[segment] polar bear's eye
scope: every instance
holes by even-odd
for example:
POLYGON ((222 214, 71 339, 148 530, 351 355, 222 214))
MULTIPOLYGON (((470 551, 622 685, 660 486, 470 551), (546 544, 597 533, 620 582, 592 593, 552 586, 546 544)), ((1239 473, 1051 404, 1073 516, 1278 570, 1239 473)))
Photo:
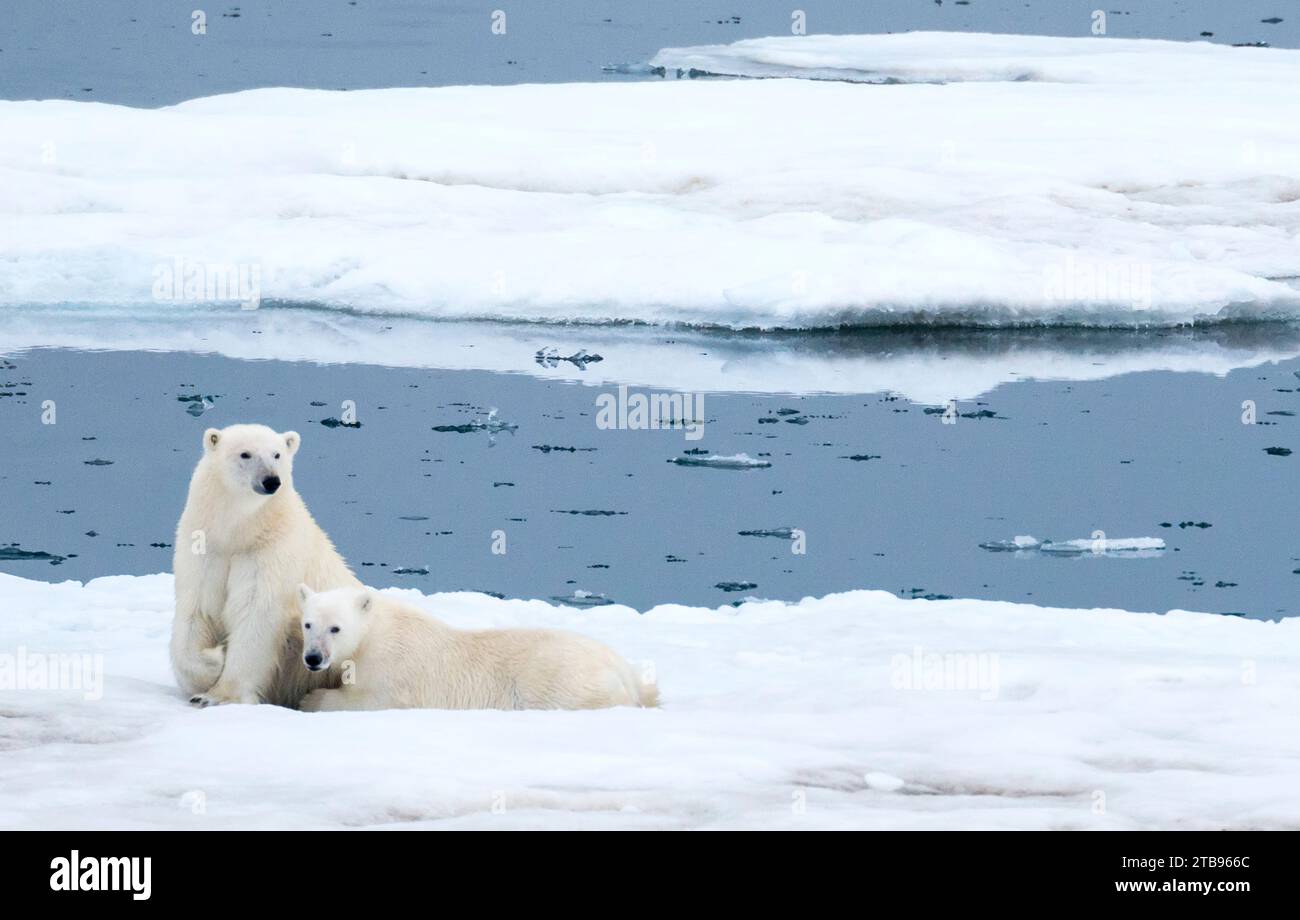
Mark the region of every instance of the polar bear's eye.
POLYGON ((310 629, 312 628, 312 624, 310 623, 305 623, 304 626, 305 629, 310 629))
POLYGON ((281 456, 282 455, 278 452, 274 454, 274 459, 278 460, 281 456))
POLYGON ((246 460, 251 458, 251 454, 248 452, 241 452, 241 458, 246 460))
POLYGON ((338 626, 333 626, 330 630, 330 632, 336 634, 340 632, 340 627, 338 626))

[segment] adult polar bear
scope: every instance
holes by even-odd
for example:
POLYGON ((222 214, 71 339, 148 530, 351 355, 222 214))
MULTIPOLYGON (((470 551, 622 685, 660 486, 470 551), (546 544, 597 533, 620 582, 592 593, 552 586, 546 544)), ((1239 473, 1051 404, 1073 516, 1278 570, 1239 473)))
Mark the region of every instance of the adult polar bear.
POLYGON ((191 477, 187 501, 178 526, 174 557, 176 609, 170 649, 173 670, 180 688, 198 705, 266 702, 295 708, 308 691, 323 686, 328 678, 306 671, 301 662, 298 592, 300 582, 321 590, 361 586, 293 487, 292 464, 301 440, 296 432, 277 433, 264 425, 240 425, 204 432, 204 452, 191 477))

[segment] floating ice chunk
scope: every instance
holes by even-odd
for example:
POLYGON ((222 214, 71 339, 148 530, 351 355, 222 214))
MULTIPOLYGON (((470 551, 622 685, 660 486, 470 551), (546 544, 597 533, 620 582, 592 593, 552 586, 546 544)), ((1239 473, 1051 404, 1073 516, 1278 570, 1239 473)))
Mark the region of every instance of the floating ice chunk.
POLYGON ((744 530, 738 532, 738 535, 744 536, 765 537, 772 537, 790 540, 794 539, 794 529, 790 527, 779 527, 781 528, 744 530))
POLYGON ((979 544, 981 548, 995 552, 1014 551, 1024 551, 1037 549, 1043 544, 1033 536, 1017 536, 1011 541, 992 541, 979 544))
POLYGON ((1039 548, 1041 552, 1062 555, 1080 555, 1088 553, 1111 555, 1116 553, 1133 554, 1163 551, 1166 547, 1165 542, 1159 538, 1146 537, 1142 538, 1109 539, 1105 538, 1079 539, 1059 542, 1045 541, 1039 548))
POLYGON ((683 466, 704 467, 718 469, 741 470, 767 468, 773 466, 769 461, 751 458, 745 453, 725 456, 716 454, 707 456, 687 455, 671 458, 668 462, 683 466))
POLYGON ((733 593, 740 591, 747 591, 752 590, 758 587, 757 583, 749 581, 724 581, 716 584, 715 587, 725 592, 733 593))
MULTIPOLYGON (((517 430, 518 425, 505 422, 497 417, 498 410, 494 407, 489 412, 485 419, 475 419, 466 423, 433 426, 431 430, 442 433, 472 433, 480 431, 487 431, 491 437, 503 430, 512 434, 517 430)), ((490 443, 494 443, 494 438, 490 438, 490 443)))
POLYGON ((914 32, 898 34, 780 36, 749 39, 727 44, 661 49, 649 63, 649 70, 673 71, 686 76, 788 77, 873 83, 1035 82, 1101 84, 1151 84, 1238 80, 1284 80, 1296 53, 1286 49, 1247 50, 1213 43, 1109 38, 1102 42, 1091 38, 976 33, 914 32))
POLYGON ((0 561, 36 560, 41 561, 48 561, 52 565, 57 565, 64 561, 66 557, 42 551, 29 551, 21 549, 17 543, 0 547, 0 561))
POLYGON ((187 403, 186 410, 188 414, 195 417, 199 417, 207 411, 215 407, 215 403, 211 401, 217 397, 209 397, 199 394, 195 394, 190 396, 177 396, 179 402, 187 403))
POLYGON ((610 63, 602 66, 602 72, 622 75, 645 76, 666 76, 665 68, 644 64, 620 63, 610 63))
POLYGON ((1139 557, 1154 555, 1164 550, 1167 546, 1162 539, 1153 537, 1110 539, 1102 537, 1077 539, 1065 541, 1038 540, 1031 536, 1018 536, 1008 541, 992 541, 979 544, 980 548, 996 552, 1030 552, 1034 551, 1061 556, 1075 556, 1087 554, 1108 555, 1120 555, 1139 557))
POLYGON ((585 371, 588 364, 600 362, 604 360, 600 354, 589 354, 584 347, 571 355, 563 357, 553 345, 538 350, 535 355, 535 362, 543 367, 556 368, 560 362, 568 362, 581 371, 585 371))
POLYGON ((550 599, 559 604, 574 607, 594 607, 611 605, 615 602, 605 595, 580 589, 576 589, 571 595, 563 596, 554 596, 550 599))

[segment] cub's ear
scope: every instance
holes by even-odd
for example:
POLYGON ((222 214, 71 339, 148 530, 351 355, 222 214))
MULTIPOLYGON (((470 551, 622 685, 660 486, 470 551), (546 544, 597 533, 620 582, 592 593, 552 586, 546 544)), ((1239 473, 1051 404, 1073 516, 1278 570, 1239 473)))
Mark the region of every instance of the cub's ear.
POLYGON ((298 592, 299 598, 302 603, 306 603, 315 593, 309 586, 304 583, 298 586, 298 592))
POLYGON ((369 612, 373 605, 374 595, 373 591, 367 589, 362 592, 358 598, 358 609, 362 612, 369 612))
POLYGON ((214 428, 210 428, 205 431, 203 438, 203 443, 205 450, 210 451, 216 447, 220 439, 221 431, 214 428))
POLYGON ((295 453, 300 445, 300 437, 298 433, 290 430, 282 435, 287 449, 292 456, 295 453))

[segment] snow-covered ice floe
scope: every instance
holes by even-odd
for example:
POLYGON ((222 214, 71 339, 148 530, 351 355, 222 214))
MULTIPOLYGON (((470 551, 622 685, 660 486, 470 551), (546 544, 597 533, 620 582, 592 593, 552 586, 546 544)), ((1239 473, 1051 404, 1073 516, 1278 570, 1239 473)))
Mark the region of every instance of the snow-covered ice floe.
POLYGON ((877 85, 808 79, 636 82, 329 91, 266 89, 195 100, 156 110, 58 100, 0 104, 0 304, 147 305, 162 300, 276 301, 444 318, 673 323, 755 328, 943 324, 1161 325, 1231 319, 1294 318, 1300 310, 1300 118, 1300 51, 1165 42, 934 34, 767 39, 693 54, 736 61, 767 60, 794 77, 853 70, 947 83, 877 85))
POLYGON ((1062 541, 1042 540, 1026 535, 1019 535, 1008 541, 992 541, 980 544, 981 548, 996 552, 1037 552, 1062 556, 1100 555, 1128 557, 1147 557, 1157 555, 1167 548, 1163 539, 1152 537, 1128 538, 1107 538, 1103 536, 1062 541))
POLYGON ((307 714, 265 706, 192 710, 174 686, 167 659, 173 584, 168 574, 49 584, 0 574, 0 712, 0 828, 454 827, 727 827, 1300 828, 1300 736, 1293 730, 1300 683, 1300 618, 1271 622, 1178 611, 1162 616, 1110 610, 1057 610, 1004 602, 904 600, 873 590, 788 603, 759 601, 715 610, 668 605, 641 614, 617 604, 584 609, 465 593, 402 596, 460 626, 541 625, 574 628, 608 643, 657 677, 663 709, 580 712, 401 712, 307 714), (33 689, 34 656, 84 656, 103 681, 58 691, 33 689))
POLYGON ((703 76, 784 77, 875 83, 1040 82, 1124 85, 1151 84, 1165 85, 1244 80, 1264 84, 1294 79, 1295 51, 1266 49, 1243 55, 1240 49, 1217 43, 1111 38, 974 33, 911 32, 890 34, 778 36, 743 40, 728 44, 663 49, 648 63, 653 68, 703 76))

